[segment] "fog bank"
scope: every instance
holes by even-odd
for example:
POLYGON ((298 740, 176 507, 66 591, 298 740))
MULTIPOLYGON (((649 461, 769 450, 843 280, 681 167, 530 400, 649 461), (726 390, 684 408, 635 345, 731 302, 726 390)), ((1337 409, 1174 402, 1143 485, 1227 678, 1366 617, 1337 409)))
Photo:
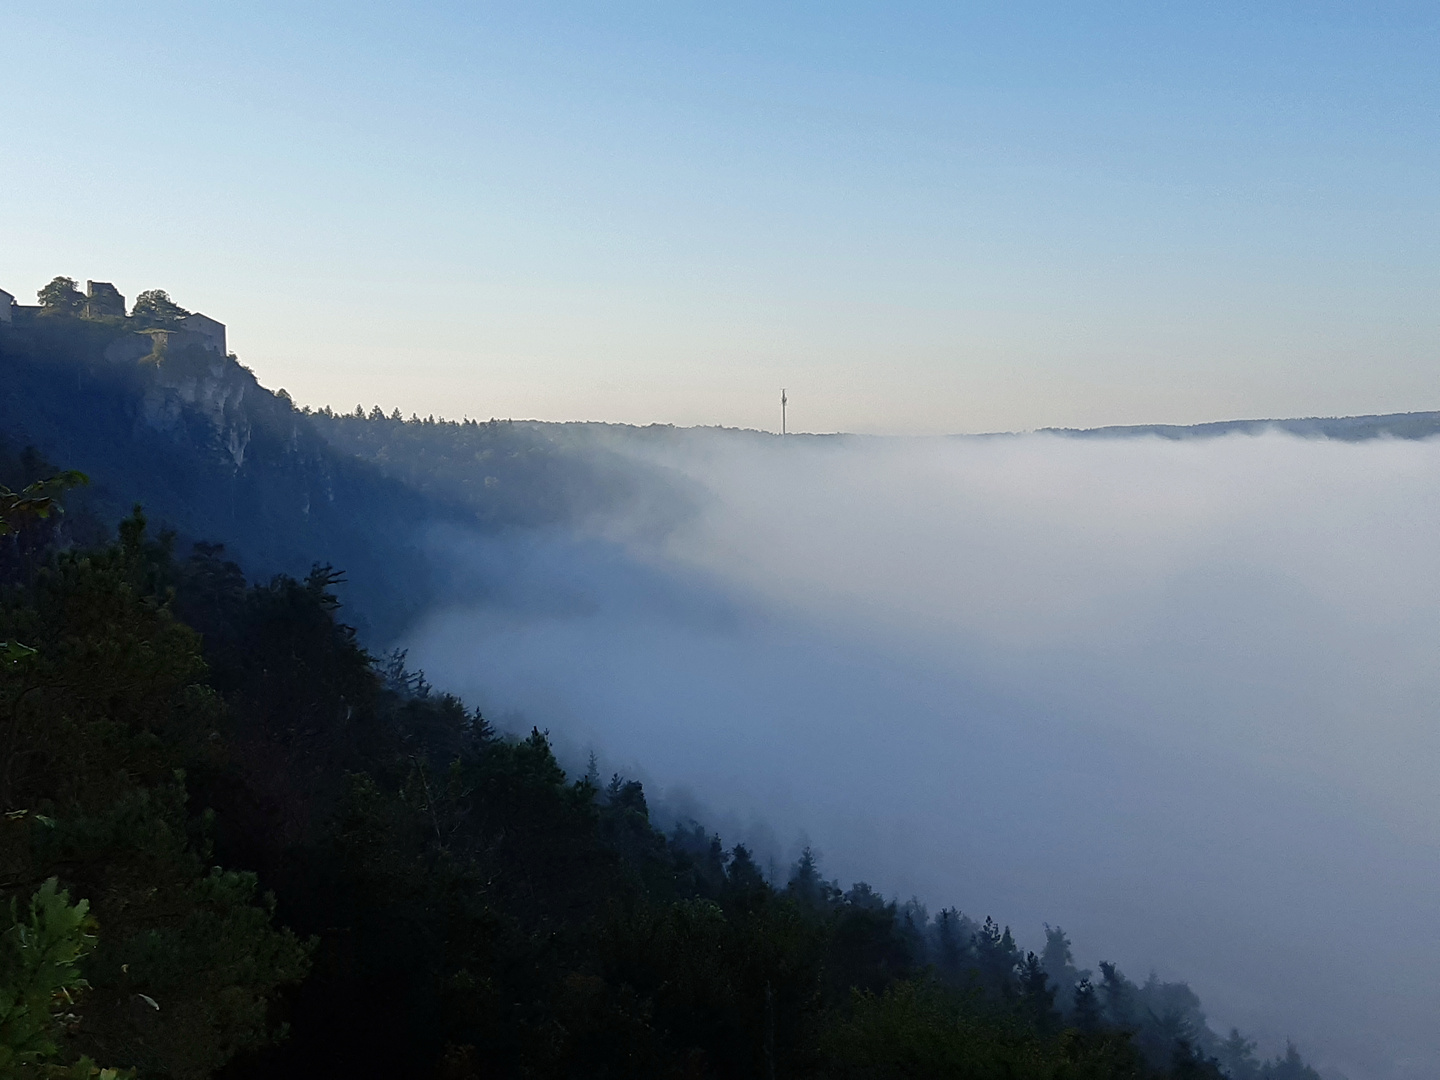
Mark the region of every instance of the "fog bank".
POLYGON ((1439 821, 1440 441, 1341 443, 1271 434, 1199 440, 1077 440, 1048 435, 968 440, 765 439, 698 431, 632 448, 638 469, 662 471, 673 483, 647 503, 567 531, 434 535, 458 580, 484 581, 488 599, 432 612, 409 640, 412 662, 495 717, 551 729, 565 747, 596 750, 605 765, 642 777, 657 797, 702 808, 707 823, 734 832, 768 825, 783 861, 811 842, 826 874, 1013 924, 1022 943, 1039 944, 1042 920, 1066 927, 1085 966, 1112 959, 1130 974, 1188 979, 1220 1031, 1237 1024, 1271 1053, 1292 1037, 1311 1059, 1360 1080, 1440 1074, 1440 834, 1439 821))

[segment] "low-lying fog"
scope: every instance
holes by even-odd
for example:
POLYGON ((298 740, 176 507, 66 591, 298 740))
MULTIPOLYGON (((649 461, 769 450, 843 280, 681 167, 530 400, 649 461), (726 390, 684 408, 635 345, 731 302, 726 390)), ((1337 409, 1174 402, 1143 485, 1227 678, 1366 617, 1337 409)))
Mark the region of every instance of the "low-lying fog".
POLYGON ((1221 1034, 1235 1023, 1273 1054, 1288 1036, 1314 1061, 1359 1080, 1440 1076, 1440 665, 1440 441, 1334 443, 1275 434, 1186 441, 1035 436, 957 440, 787 439, 701 431, 631 451, 644 469, 669 469, 673 492, 579 531, 434 538, 460 573, 487 581, 495 594, 482 606, 435 611, 410 640, 412 661, 500 721, 549 728, 572 761, 593 747, 603 767, 645 779, 653 801, 758 845, 782 876, 804 841, 816 847, 827 875, 1013 925, 1023 945, 1039 946, 1044 921, 1067 929, 1083 967, 1108 958, 1139 980, 1151 970, 1192 983, 1221 1034))

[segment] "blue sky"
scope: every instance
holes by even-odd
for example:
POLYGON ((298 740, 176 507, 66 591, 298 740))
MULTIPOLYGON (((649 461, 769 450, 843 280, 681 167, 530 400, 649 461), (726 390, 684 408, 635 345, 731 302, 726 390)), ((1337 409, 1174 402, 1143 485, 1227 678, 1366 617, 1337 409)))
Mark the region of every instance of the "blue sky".
POLYGON ((114 281, 127 295, 155 286, 229 324, 232 345, 268 386, 286 386, 300 401, 442 414, 775 426, 783 384, 799 429, 919 432, 1440 408, 1440 9, 1432 5, 1004 4, 69 5, 62 11, 0 2, 0 285, 27 301, 55 273, 114 281))

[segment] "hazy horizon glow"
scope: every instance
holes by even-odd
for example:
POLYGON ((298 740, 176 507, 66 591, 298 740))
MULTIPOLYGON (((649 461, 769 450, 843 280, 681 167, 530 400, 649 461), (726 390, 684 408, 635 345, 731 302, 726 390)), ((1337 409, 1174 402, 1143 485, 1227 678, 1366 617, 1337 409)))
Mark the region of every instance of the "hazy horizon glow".
POLYGON ((805 840, 821 850, 827 874, 1008 922, 1034 948, 1044 921, 1066 928, 1086 966, 1109 958, 1140 980, 1151 970, 1192 983, 1221 1033, 1238 1024, 1273 1054, 1293 1037, 1309 1058, 1357 1080, 1425 1080, 1440 1061, 1434 1023, 1440 950, 1433 929, 1440 874, 1436 652, 1440 649, 1440 440, 1346 444, 1272 434, 1183 442, 1022 437, 990 440, 749 440, 698 433, 643 456, 681 480, 689 516, 629 512, 574 533, 437 534, 434 549, 459 582, 484 581, 490 600, 434 611, 406 644, 430 677, 514 728, 548 727, 575 766, 593 749, 605 767, 643 778, 654 799, 695 813, 733 840, 758 835, 782 874, 805 840))
POLYGON ((196 5, 75 3, 59 14, 12 5, 0 14, 0 187, 6 210, 0 285, 26 302, 54 274, 114 281, 128 297, 153 286, 226 322, 241 360, 301 402, 449 415, 777 427, 779 387, 788 386, 796 429, 917 433, 1434 409, 1440 281, 1440 18, 1433 5, 1210 5, 1202 9, 1126 3, 1083 12, 1072 5, 605 5, 196 5))

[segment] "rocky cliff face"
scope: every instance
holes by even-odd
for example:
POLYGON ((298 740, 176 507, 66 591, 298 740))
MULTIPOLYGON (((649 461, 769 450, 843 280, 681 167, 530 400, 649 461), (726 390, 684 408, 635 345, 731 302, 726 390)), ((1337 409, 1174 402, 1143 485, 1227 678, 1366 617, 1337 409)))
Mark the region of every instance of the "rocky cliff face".
POLYGON ((0 438, 16 450, 31 444, 58 466, 82 469, 95 481, 86 496, 102 515, 113 521, 141 502, 152 520, 175 529, 182 540, 224 541, 250 575, 305 574, 314 560, 327 561, 350 572, 352 618, 373 628, 372 640, 388 638, 428 598, 430 574, 418 540, 426 521, 446 515, 438 505, 321 438, 312 419, 266 388, 237 360, 209 349, 185 331, 135 333, 87 320, 56 318, 0 331, 0 438))
POLYGON ((288 400, 277 397, 261 387, 253 374, 232 356, 222 355, 204 335, 183 329, 120 333, 105 345, 101 356, 117 372, 129 371, 142 391, 136 421, 142 426, 198 450, 214 452, 237 471, 244 467, 257 423, 277 428, 293 453, 300 450, 302 417, 291 409, 288 400))
MULTIPOLYGON (((207 423, 214 437, 214 447, 239 470, 243 466, 252 436, 251 420, 246 407, 247 391, 258 390, 258 384, 252 375, 236 362, 192 345, 176 348, 172 344, 140 360, 141 371, 148 376, 149 384, 144 394, 141 411, 142 421, 158 432, 176 432, 186 427, 191 419, 197 418, 207 423)), ((259 394, 249 393, 249 397, 263 408, 259 394)))

